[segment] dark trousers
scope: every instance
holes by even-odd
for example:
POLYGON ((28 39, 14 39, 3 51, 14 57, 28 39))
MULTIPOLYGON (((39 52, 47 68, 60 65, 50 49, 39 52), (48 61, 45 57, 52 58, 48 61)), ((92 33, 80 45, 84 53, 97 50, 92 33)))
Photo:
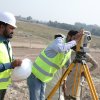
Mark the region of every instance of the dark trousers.
POLYGON ((6 89, 2 89, 4 90, 0 90, 0 100, 4 100, 5 92, 6 94, 6 89))

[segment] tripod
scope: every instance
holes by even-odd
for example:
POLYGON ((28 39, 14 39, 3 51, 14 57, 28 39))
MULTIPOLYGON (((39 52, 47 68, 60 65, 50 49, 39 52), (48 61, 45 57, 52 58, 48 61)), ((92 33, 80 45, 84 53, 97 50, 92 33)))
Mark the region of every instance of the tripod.
POLYGON ((84 73, 86 79, 90 90, 91 91, 92 99, 95 100, 99 100, 98 95, 97 95, 95 87, 90 74, 89 69, 86 62, 86 56, 85 58, 86 51, 85 53, 83 49, 85 49, 81 47, 81 45, 83 41, 83 37, 84 38, 83 36, 77 45, 76 48, 76 56, 72 63, 70 64, 68 68, 59 80, 51 91, 49 95, 48 95, 46 100, 52 100, 52 97, 55 93, 59 87, 60 87, 64 80, 70 73, 74 67, 75 66, 76 66, 76 70, 74 78, 74 82, 72 90, 72 96, 69 96, 67 100, 78 100, 77 97, 79 94, 78 95, 79 91, 79 86, 80 82, 81 74, 84 73), (78 71, 77 68, 78 70, 78 65, 80 65, 80 70, 79 73, 77 81, 76 79, 78 71))

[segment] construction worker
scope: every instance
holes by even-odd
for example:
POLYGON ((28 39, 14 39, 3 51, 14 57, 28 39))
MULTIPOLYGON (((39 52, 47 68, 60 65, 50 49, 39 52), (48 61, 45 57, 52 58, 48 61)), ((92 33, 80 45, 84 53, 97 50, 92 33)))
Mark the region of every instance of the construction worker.
POLYGON ((9 38, 10 40, 13 36, 14 29, 16 28, 16 20, 13 14, 8 12, 0 12, 0 100, 4 100, 4 98, 6 91, 8 87, 11 83, 11 72, 13 68, 20 66, 22 61, 19 59, 17 59, 13 60, 12 55, 12 50, 11 45, 9 41, 9 38))
MULTIPOLYGON (((68 80, 67 77, 64 81, 63 88, 63 90, 65 100, 69 100, 69 98, 71 99, 72 89, 73 84, 74 80, 74 74, 76 70, 75 67, 74 67, 72 71, 68 77, 68 80), (67 81, 67 82, 66 83, 66 81, 67 81), (69 97, 69 96, 70 96, 70 97, 69 97)), ((96 59, 92 59, 94 58, 88 53, 86 53, 86 62, 91 63, 92 66, 90 67, 89 68, 90 71, 92 71, 96 69, 97 67, 98 69, 98 63, 94 60, 96 59)), ((78 88, 78 92, 77 95, 76 100, 81 100, 81 86, 84 80, 84 73, 82 73, 81 78, 80 84, 78 88)), ((67 67, 70 65, 71 61, 71 59, 69 59, 66 64, 66 68, 67 67)), ((70 38, 72 35, 76 35, 75 34, 72 33, 72 34, 68 34, 70 38)), ((72 49, 75 51, 76 49, 75 45, 72 49)), ((78 33, 78 32, 77 30, 76 34, 78 33)), ((63 73, 65 71, 64 69, 63 73)))
POLYGON ((75 46, 82 36, 83 34, 83 30, 80 31, 80 32, 69 40, 69 42, 66 42, 66 38, 65 38, 61 35, 57 35, 55 36, 55 40, 50 44, 43 50, 41 52, 37 58, 35 60, 32 67, 32 74, 28 77, 27 82, 29 88, 30 100, 45 100, 45 95, 46 83, 47 83, 53 79, 53 77, 58 70, 64 66, 65 62, 69 59, 71 54, 71 50, 70 49, 74 46, 75 46))

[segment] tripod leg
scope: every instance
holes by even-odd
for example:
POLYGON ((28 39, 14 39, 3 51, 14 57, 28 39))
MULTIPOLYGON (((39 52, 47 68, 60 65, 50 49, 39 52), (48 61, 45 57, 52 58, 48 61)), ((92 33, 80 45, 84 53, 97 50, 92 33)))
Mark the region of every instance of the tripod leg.
POLYGON ((94 100, 99 100, 97 95, 96 90, 91 77, 90 74, 88 66, 85 64, 83 64, 84 72, 89 86, 93 99, 94 100))
POLYGON ((51 100, 52 97, 60 86, 63 82, 64 80, 72 70, 73 66, 74 68, 74 63, 71 63, 68 68, 65 72, 57 83, 51 91, 46 100, 51 100))
POLYGON ((72 96, 75 96, 76 92, 75 89, 76 91, 75 87, 77 82, 76 81, 77 76, 78 72, 78 63, 76 63, 76 67, 75 65, 76 69, 74 77, 74 83, 72 87, 72 96))
POLYGON ((80 82, 81 84, 80 78, 81 80, 81 74, 83 70, 82 66, 81 64, 79 68, 81 69, 78 71, 78 78, 76 88, 76 93, 75 97, 76 95, 76 100, 81 100, 81 89, 80 82))

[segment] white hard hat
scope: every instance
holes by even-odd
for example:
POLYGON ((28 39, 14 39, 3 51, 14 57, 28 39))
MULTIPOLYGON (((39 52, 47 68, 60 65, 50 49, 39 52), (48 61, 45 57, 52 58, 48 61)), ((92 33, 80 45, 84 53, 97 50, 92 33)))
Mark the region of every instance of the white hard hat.
POLYGON ((22 60, 22 62, 21 66, 17 67, 14 69, 13 69, 11 77, 13 81, 20 81, 26 79, 30 76, 32 69, 32 63, 30 59, 26 58, 22 60))
POLYGON ((12 26, 16 28, 17 26, 16 25, 16 21, 15 17, 12 13, 6 12, 0 12, 0 21, 1 21, 12 26))

